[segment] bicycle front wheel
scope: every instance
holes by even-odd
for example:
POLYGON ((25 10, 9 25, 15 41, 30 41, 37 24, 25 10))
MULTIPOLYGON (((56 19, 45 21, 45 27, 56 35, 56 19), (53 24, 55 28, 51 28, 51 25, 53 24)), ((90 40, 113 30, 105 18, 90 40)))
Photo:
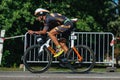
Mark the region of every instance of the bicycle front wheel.
POLYGON ((25 66, 27 69, 28 70, 33 73, 41 73, 47 71, 51 64, 52 60, 51 54, 50 53, 47 48, 44 48, 43 52, 41 53, 39 53, 40 45, 34 45, 30 47, 26 50, 26 51, 23 57, 23 62, 25 66))
POLYGON ((78 45, 74 47, 78 52, 81 57, 83 58, 82 61, 80 61, 78 60, 78 56, 73 48, 72 48, 69 50, 67 58, 69 63, 71 64, 72 70, 74 72, 80 72, 81 73, 90 71, 94 66, 95 62, 95 57, 93 51, 88 47, 84 45, 78 45))

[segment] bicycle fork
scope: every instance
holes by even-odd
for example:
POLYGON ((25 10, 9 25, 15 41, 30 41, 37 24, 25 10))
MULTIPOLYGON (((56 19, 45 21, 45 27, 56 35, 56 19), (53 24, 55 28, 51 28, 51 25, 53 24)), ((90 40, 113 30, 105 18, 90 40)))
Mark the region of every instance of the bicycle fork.
POLYGON ((78 57, 78 61, 80 61, 80 63, 83 59, 81 55, 80 55, 78 51, 74 46, 74 40, 78 39, 77 38, 77 37, 74 32, 71 34, 71 47, 78 57))
POLYGON ((79 54, 78 50, 74 47, 72 47, 72 48, 78 57, 78 61, 80 61, 80 63, 83 59, 81 55, 79 54))

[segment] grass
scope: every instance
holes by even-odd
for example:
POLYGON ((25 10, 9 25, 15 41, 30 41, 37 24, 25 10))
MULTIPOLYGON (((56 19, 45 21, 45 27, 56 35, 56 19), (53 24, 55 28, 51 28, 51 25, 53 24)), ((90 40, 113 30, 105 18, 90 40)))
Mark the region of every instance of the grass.
MULTIPOLYGON (((49 71, 53 71, 64 72, 71 72, 71 70, 66 68, 55 67, 51 67, 50 66, 49 71)), ((23 68, 18 68, 20 67, 14 68, 10 68, 4 67, 0 67, 0 71, 23 71, 23 68)), ((91 72, 107 72, 107 68, 105 67, 97 67, 93 68, 91 72)), ((116 68, 118 69, 114 72, 120 72, 120 68, 116 68)), ((112 72, 112 71, 111 70, 111 72, 112 72)))
MULTIPOLYGON (((52 65, 49 69, 49 71, 55 71, 62 72, 60 71, 65 72, 71 72, 71 70, 67 68, 61 68, 60 66, 56 65, 52 65)), ((102 65, 96 65, 92 70, 92 72, 107 72, 108 70, 108 66, 102 65)), ((10 68, 6 67, 0 67, 0 71, 24 71, 23 66, 23 64, 21 68, 20 66, 18 67, 8 67, 10 68)), ((116 72, 120 72, 120 66, 116 68, 116 72)), ((114 70, 112 68, 109 69, 114 70)))
POLYGON ((0 67, 0 71, 22 71, 24 70, 20 68, 16 68, 10 67, 12 68, 4 67, 0 67))

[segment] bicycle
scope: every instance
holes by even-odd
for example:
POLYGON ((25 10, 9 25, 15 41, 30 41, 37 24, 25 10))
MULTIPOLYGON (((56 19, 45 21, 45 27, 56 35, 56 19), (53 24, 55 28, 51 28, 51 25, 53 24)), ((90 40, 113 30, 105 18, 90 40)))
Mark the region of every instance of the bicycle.
MULTIPOLYGON (((89 72, 94 67, 95 63, 95 56, 93 52, 88 46, 84 45, 78 45, 74 46, 74 41, 78 38, 73 34, 71 34, 71 48, 69 48, 68 52, 63 55, 62 55, 59 57, 56 58, 59 60, 60 64, 65 65, 63 66, 69 68, 73 71, 71 72, 80 73, 89 72), (84 61, 87 60, 87 62, 84 61)), ((43 37, 40 37, 36 40, 40 43, 37 45, 33 45, 26 50, 24 55, 23 58, 23 62, 28 71, 32 72, 33 73, 42 73, 48 70, 52 62, 53 57, 51 56, 53 55, 57 54, 56 53, 52 46, 50 45, 51 39, 47 37, 48 38, 47 40, 43 42, 43 37)))
MULTIPOLYGON (((56 53, 55 48, 54 50, 54 45, 52 48, 51 45, 53 45, 49 42, 52 42, 50 38, 49 37, 41 36, 37 39, 37 42, 40 44, 36 45, 33 45, 28 48, 27 49, 24 54, 23 57, 23 62, 28 71, 32 72, 33 73, 42 73, 48 70, 51 65, 51 64, 53 61, 53 57, 56 53)), ((58 61, 61 66, 62 67, 66 67, 72 70, 72 72, 79 73, 89 72, 94 67, 95 63, 95 56, 93 52, 88 46, 84 45, 74 45, 74 43, 77 38, 73 32, 71 35, 71 46, 67 52, 63 54, 58 57, 57 56, 58 61)), ((76 19, 72 19, 73 22, 76 22, 76 19)), ((62 41, 61 39, 58 41, 62 41)))

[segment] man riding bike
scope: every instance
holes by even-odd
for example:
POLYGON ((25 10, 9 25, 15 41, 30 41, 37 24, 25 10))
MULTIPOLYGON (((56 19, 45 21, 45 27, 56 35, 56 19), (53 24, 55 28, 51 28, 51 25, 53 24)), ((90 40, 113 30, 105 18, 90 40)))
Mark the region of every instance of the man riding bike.
MULTIPOLYGON (((48 36, 49 36, 56 46, 57 50, 56 49, 57 53, 54 57, 56 57, 60 56, 63 52, 67 52, 68 51, 68 47, 64 44, 59 42, 56 36, 57 35, 65 32, 69 30, 73 27, 73 25, 72 21, 65 16, 58 13, 49 13, 49 11, 45 9, 41 8, 37 8, 39 9, 36 9, 34 14, 37 18, 37 20, 42 21, 44 23, 44 27, 43 30, 35 32, 33 33, 38 34, 46 34, 46 32, 48 32, 48 36), (53 27, 51 29, 51 25, 55 27, 53 27)), ((70 35, 66 35, 64 36, 68 36, 70 35)))

